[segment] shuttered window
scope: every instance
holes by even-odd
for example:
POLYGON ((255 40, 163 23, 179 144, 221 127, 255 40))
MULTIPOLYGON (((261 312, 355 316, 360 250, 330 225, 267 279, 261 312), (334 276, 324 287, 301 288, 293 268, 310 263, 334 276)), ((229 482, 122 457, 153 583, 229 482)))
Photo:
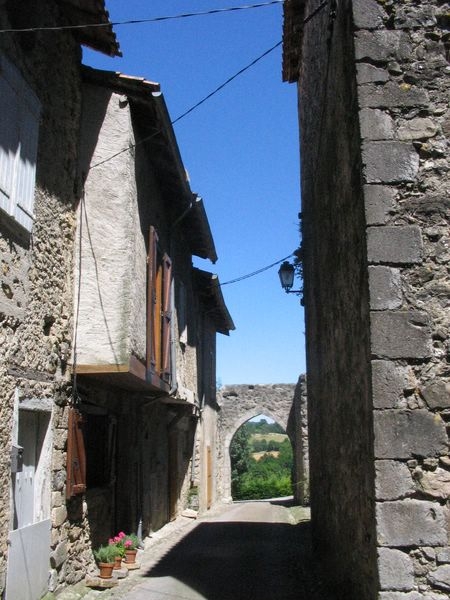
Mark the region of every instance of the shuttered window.
POLYGON ((70 406, 68 417, 67 459, 67 470, 66 493, 66 497, 70 498, 74 496, 85 492, 86 488, 86 458, 83 434, 82 429, 82 414, 76 409, 70 406))
POLYGON ((0 208, 14 219, 28 231, 32 229, 35 182, 40 106, 39 100, 25 81, 19 71, 4 55, 0 53, 0 97, 1 101, 0 118, 0 208))
POLYGON ((172 314, 171 297, 172 271, 172 264, 169 256, 161 251, 158 242, 158 237, 154 227, 150 227, 149 238, 148 271, 148 287, 147 334, 147 367, 151 373, 157 376, 167 383, 171 383, 170 336, 170 331, 172 314))

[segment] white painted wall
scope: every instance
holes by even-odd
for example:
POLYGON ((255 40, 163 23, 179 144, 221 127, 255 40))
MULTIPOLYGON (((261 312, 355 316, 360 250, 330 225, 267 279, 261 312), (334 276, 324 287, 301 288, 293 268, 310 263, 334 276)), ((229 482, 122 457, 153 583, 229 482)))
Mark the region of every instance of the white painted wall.
POLYGON ((79 298, 77 330, 77 364, 122 364, 127 362, 130 352, 130 326, 132 318, 135 242, 137 223, 137 202, 135 186, 133 151, 124 152, 103 164, 97 165, 134 143, 129 103, 123 101, 123 97, 99 87, 86 85, 84 95, 82 138, 82 151, 86 167, 90 165, 85 187, 85 196, 79 210, 79 226, 81 230, 81 263, 79 242, 75 264, 77 289, 75 298, 79 298), (96 145, 94 132, 99 132, 96 145))

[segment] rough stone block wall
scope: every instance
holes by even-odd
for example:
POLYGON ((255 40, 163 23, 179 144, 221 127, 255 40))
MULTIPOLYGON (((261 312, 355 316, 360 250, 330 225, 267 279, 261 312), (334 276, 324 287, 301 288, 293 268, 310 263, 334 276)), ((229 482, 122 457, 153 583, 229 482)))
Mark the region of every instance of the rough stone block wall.
POLYGON ((450 259, 448 161, 449 110, 448 105, 449 78, 448 47, 449 4, 444 2, 417 1, 377 2, 373 0, 353 1, 355 47, 366 210, 371 320, 372 381, 374 412, 376 487, 376 512, 380 600, 404 599, 445 599, 450 591, 449 521, 450 473, 448 442, 450 395, 450 315, 449 311, 450 281, 448 267, 450 259))
MULTIPOLYGON (((56 424, 52 461, 52 541, 53 563, 60 565, 65 551, 59 544, 68 536, 62 532, 62 516, 65 512, 62 494, 65 482, 65 431, 57 425, 63 417, 65 403, 70 392, 67 386, 66 364, 68 359, 72 324, 72 255, 75 225, 74 210, 77 186, 76 167, 80 102, 80 80, 79 75, 80 47, 69 33, 52 32, 50 42, 48 32, 21 35, 1 35, 0 49, 21 72, 40 100, 42 109, 39 133, 35 201, 35 221, 30 239, 17 238, 9 229, 3 216, 0 223, 1 284, 0 293, 0 382, 0 420, 1 424, 0 481, 3 491, 0 500, 0 594, 3 589, 7 555, 7 536, 10 525, 10 453, 14 395, 16 389, 20 399, 35 399, 50 398, 55 401, 52 422, 56 424)), ((55 1, 33 5, 33 25, 59 23, 59 9, 55 1)), ((11 27, 11 18, 24 17, 24 7, 14 7, 14 3, 0 2, 0 23, 3 28, 11 27)))
POLYGON ((450 585, 448 508, 450 462, 448 454, 449 407, 449 264, 448 137, 449 129, 448 84, 449 4, 438 1, 352 0, 325 5, 309 0, 294 2, 296 10, 314 16, 288 34, 297 35, 302 64, 299 82, 299 107, 301 123, 303 228, 313 534, 319 555, 325 562, 329 576, 342 597, 369 600, 440 600, 448 596, 450 585))
POLYGON ((314 547, 337 596, 354 600, 374 600, 377 588, 373 432, 371 397, 369 308, 364 201, 353 40, 352 3, 344 0, 335 5, 329 3, 319 8, 320 2, 308 1, 304 3, 304 19, 318 11, 303 27, 301 72, 299 82, 299 106, 301 137, 302 177, 302 222, 307 360, 310 478, 310 496, 314 547))

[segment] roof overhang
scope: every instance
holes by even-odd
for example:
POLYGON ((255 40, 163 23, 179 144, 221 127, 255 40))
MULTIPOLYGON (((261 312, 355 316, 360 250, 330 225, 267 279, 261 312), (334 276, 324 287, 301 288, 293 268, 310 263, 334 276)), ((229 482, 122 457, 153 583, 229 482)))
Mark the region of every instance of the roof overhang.
POLYGON ((188 212, 185 220, 181 224, 184 228, 184 232, 191 250, 192 254, 201 258, 211 260, 214 264, 218 259, 212 234, 202 198, 194 194, 192 206, 188 212))
POLYGON ((194 280, 199 297, 205 308, 208 315, 214 324, 217 332, 228 335, 230 331, 235 330, 235 326, 225 303, 222 293, 218 276, 217 275, 194 267, 193 270, 194 280))
POLYGON ((74 36, 80 43, 109 56, 122 56, 116 36, 109 18, 109 14, 106 9, 104 0, 58 0, 69 25, 85 25, 87 26, 73 31, 74 36))

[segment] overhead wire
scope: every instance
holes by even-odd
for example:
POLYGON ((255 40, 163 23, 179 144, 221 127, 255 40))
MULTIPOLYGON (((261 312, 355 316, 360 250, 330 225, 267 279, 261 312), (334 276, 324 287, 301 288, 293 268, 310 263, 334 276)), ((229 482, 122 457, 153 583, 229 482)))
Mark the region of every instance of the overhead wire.
MULTIPOLYGON (((248 70, 282 44, 281 40, 237 72, 200 100, 172 121, 171 121, 172 126, 191 113, 220 91, 239 76, 248 70)), ((126 147, 107 158, 91 166, 91 169, 102 165, 127 151, 134 149, 137 146, 148 141, 163 131, 159 130, 143 138, 137 142, 126 147)), ((323 0, 312 12, 303 19, 303 24, 308 23, 314 17, 328 4, 330 0, 323 0)), ((248 8, 252 8, 271 5, 272 4, 282 3, 285 0, 275 0, 270 2, 244 6, 239 8, 243 9, 248 8)), ((206 11, 203 13, 192 13, 192 15, 207 14, 212 14, 217 11, 236 10, 238 7, 227 9, 216 9, 212 11, 206 11)))
POLYGON ((281 263, 295 255, 296 254, 292 253, 291 254, 271 264, 252 272, 234 279, 226 281, 227 282, 217 284, 217 287, 222 287, 226 285, 233 284, 249 278, 253 277, 266 271, 281 263))
POLYGON ((141 24, 171 20, 182 19, 194 17, 246 10, 260 8, 278 4, 282 4, 284 0, 271 0, 266 2, 248 5, 221 8, 202 11, 155 17, 143 19, 134 19, 119 21, 110 21, 103 23, 82 24, 74 25, 19 28, 0 29, 0 33, 34 32, 51 31, 76 30, 90 28, 100 28, 116 26, 141 24))
MULTIPOLYGON (((257 63, 282 44, 282 40, 260 55, 225 81, 180 115, 171 121, 171 126, 178 122, 196 109, 220 91, 226 86, 257 63)), ((109 161, 126 152, 133 149, 137 146, 148 141, 163 131, 159 130, 122 149, 110 156, 89 167, 92 169, 104 164, 109 161)))

